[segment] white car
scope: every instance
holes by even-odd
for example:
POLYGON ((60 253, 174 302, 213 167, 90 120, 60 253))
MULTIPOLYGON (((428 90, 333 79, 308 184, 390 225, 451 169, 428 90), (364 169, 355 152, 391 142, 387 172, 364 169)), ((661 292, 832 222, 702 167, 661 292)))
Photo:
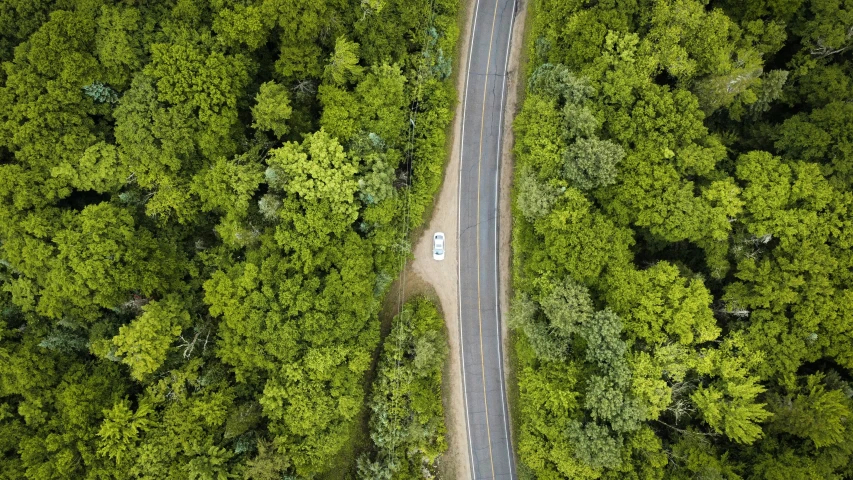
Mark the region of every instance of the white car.
POLYGON ((443 260, 445 256, 445 238, 444 233, 438 232, 434 234, 433 247, 433 256, 434 260, 443 260))

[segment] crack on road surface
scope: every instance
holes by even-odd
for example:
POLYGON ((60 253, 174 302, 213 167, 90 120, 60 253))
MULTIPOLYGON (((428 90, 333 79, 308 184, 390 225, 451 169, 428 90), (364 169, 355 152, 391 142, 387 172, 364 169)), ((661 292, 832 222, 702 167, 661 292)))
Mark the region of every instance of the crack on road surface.
MULTIPOLYGON (((470 230, 478 227, 482 225, 484 223, 482 222, 477 222, 465 228, 460 232, 460 236, 464 234, 470 230)), ((492 221, 496 221, 498 220, 498 216, 496 215, 492 215, 488 217, 487 216, 487 220, 492 221)))

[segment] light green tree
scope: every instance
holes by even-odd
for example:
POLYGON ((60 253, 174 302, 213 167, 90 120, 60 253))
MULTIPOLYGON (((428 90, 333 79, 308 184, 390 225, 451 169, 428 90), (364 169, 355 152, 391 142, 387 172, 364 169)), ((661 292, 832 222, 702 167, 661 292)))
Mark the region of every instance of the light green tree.
POLYGON ((350 81, 358 80, 364 68, 358 65, 359 59, 359 44, 348 40, 342 36, 336 39, 334 51, 330 56, 324 70, 324 75, 329 78, 338 85, 342 85, 350 81))
POLYGON ((730 334, 722 343, 718 349, 703 349, 695 362, 698 373, 711 376, 713 380, 706 386, 701 386, 689 396, 706 423, 716 432, 725 434, 729 439, 742 444, 752 444, 764 435, 759 424, 770 418, 772 414, 757 398, 767 390, 751 372, 764 359, 760 352, 756 352, 746 344, 742 335, 730 334))
POLYGON ((707 342, 715 339, 722 333, 716 323, 711 306, 713 297, 700 279, 695 278, 689 279, 682 277, 677 268, 666 262, 660 262, 650 268, 640 271, 632 268, 614 271, 608 281, 608 289, 606 296, 609 305, 624 318, 626 332, 629 337, 641 339, 651 344, 661 344, 671 339, 685 345, 689 345, 707 342))
POLYGON ((102 5, 100 11, 97 32, 95 38, 95 51, 100 62, 109 72, 109 82, 123 89, 129 85, 132 75, 141 68, 144 53, 139 33, 143 20, 143 16, 138 8, 113 5, 102 5))
POLYGON ((620 266, 630 261, 632 255, 628 247, 634 243, 630 231, 618 226, 602 213, 598 212, 579 190, 570 187, 561 197, 557 205, 548 215, 537 222, 536 231, 542 235, 545 255, 555 266, 548 266, 544 259, 537 259, 544 263, 529 262, 525 269, 539 269, 540 275, 544 268, 552 269, 558 275, 567 274, 576 280, 587 284, 601 280, 602 270, 612 266, 620 266))
POLYGON ((147 402, 140 403, 136 411, 132 411, 130 401, 126 398, 113 405, 111 409, 104 411, 104 419, 98 432, 98 454, 109 458, 115 461, 116 465, 121 465, 132 461, 133 452, 140 437, 151 423, 153 415, 153 409, 151 404, 147 402))
POLYGON ((555 283, 549 292, 541 297, 539 302, 543 312, 550 322, 552 328, 556 334, 566 338, 579 332, 592 318, 594 312, 591 298, 586 287, 567 277, 561 282, 555 283))
POLYGON ((533 223, 538 219, 548 214, 553 206, 557 201, 561 189, 538 180, 532 170, 528 167, 521 167, 515 175, 515 182, 517 193, 515 201, 518 208, 527 221, 533 223))
POLYGON ((534 168, 542 178, 557 178, 561 174, 563 167, 563 156, 566 146, 564 138, 564 130, 561 125, 562 119, 556 107, 556 102, 542 95, 531 94, 526 98, 521 110, 514 121, 514 130, 518 136, 513 150, 522 163, 534 168))
POLYGON ((853 3, 849 0, 817 0, 810 3, 810 18, 797 27, 797 31, 803 38, 803 42, 808 49, 808 53, 815 57, 822 58, 840 54, 853 47, 853 3))
POLYGON ((122 358, 122 362, 130 367, 132 377, 140 382, 149 375, 159 369, 165 360, 169 349, 183 330, 190 325, 191 319, 181 298, 175 295, 170 295, 162 299, 151 302, 142 307, 142 314, 130 323, 119 328, 119 333, 111 340, 116 348, 115 355, 122 358))
POLYGON ((352 159, 348 158, 341 145, 322 130, 306 137, 302 144, 291 142, 271 151, 267 161, 277 178, 281 178, 279 185, 283 195, 280 216, 286 225, 277 229, 276 236, 281 245, 302 246, 313 250, 330 241, 332 236, 340 238, 357 218, 358 208, 354 198, 359 185, 355 178, 358 168, 352 159))
POLYGON ((275 25, 275 18, 267 14, 264 7, 274 7, 276 2, 257 2, 259 3, 246 5, 236 4, 231 8, 222 8, 213 20, 213 29, 217 34, 217 40, 229 46, 236 46, 244 44, 252 50, 257 50, 270 40, 270 31, 275 25))
POLYGON ((729 438, 738 443, 751 444, 762 436, 762 430, 758 424, 770 417, 771 413, 764 409, 764 404, 755 403, 755 398, 766 390, 752 381, 728 385, 725 392, 714 386, 699 389, 691 397, 697 408, 701 411, 703 420, 716 431, 724 434, 729 438))
POLYGON ((616 165, 624 158, 625 152, 622 147, 608 140, 579 138, 575 143, 568 146, 563 157, 564 164, 563 171, 563 177, 581 190, 588 190, 599 187, 610 185, 616 182, 617 172, 616 165))
POLYGON ((274 82, 266 82, 261 85, 259 93, 255 97, 255 104, 252 108, 252 113, 254 120, 253 127, 261 130, 272 131, 275 136, 279 138, 288 133, 289 129, 287 122, 291 116, 292 112, 289 93, 284 86, 274 82))
POLYGON ((119 168, 118 150, 115 145, 100 142, 87 148, 76 163, 65 162, 51 169, 51 176, 65 178, 69 185, 78 190, 90 190, 102 193, 114 191, 123 184, 124 179, 128 174, 119 168))
POLYGON ((262 166, 250 153, 230 159, 220 157, 207 168, 196 174, 193 179, 190 190, 200 198, 202 211, 213 211, 225 213, 233 212, 240 215, 245 215, 254 194, 263 179, 262 166))
POLYGON ((70 221, 68 227, 56 233, 53 239, 57 247, 57 253, 51 270, 46 279, 37 310, 42 314, 51 317, 60 317, 67 313, 74 312, 84 318, 93 319, 99 317, 98 308, 113 308, 126 301, 133 290, 148 296, 159 289, 168 288, 176 270, 180 265, 172 250, 155 239, 152 233, 144 228, 136 226, 133 217, 125 210, 108 203, 101 203, 86 207, 70 221))
POLYGON ((694 0, 668 0, 656 3, 651 16, 651 27, 641 46, 641 50, 646 50, 672 75, 678 78, 687 79, 702 74, 723 75, 729 73, 733 65, 733 54, 738 45, 736 41, 737 25, 728 18, 722 10, 718 9, 707 10, 702 2, 694 0))
POLYGON ((823 174, 831 179, 834 184, 845 189, 853 183, 853 168, 850 163, 853 158, 853 134, 850 133, 853 126, 853 105, 846 101, 833 101, 823 107, 812 110, 809 114, 799 113, 786 120, 781 126, 775 144, 788 158, 820 163, 823 174))
POLYGON ((257 454, 247 462, 247 468, 244 475, 244 479, 249 480, 280 480, 289 466, 289 463, 285 457, 279 453, 274 444, 267 440, 260 440, 257 445, 257 454))

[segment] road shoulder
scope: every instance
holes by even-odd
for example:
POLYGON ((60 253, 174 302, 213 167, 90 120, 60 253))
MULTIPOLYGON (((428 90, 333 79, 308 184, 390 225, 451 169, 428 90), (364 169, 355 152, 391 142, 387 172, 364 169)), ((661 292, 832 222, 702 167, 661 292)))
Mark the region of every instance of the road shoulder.
POLYGON ((473 18, 476 0, 463 0, 460 24, 459 47, 456 62, 456 85, 457 99, 451 133, 450 157, 445 168, 443 182, 433 209, 431 218, 414 245, 414 259, 408 267, 413 274, 431 286, 441 306, 447 328, 450 349, 445 374, 444 388, 446 425, 448 430, 448 450, 444 457, 445 477, 466 480, 471 478, 462 380, 457 291, 458 279, 457 233, 458 229, 458 180, 461 146, 461 127, 473 18), (445 232, 447 254, 444 261, 438 262, 432 259, 432 234, 437 231, 445 232))

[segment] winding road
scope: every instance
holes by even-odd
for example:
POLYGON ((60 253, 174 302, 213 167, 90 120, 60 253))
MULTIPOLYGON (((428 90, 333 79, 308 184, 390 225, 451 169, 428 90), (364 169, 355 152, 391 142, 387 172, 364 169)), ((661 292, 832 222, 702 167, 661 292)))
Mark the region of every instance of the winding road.
POLYGON ((507 64, 517 0, 476 0, 463 103, 458 202, 458 290, 461 357, 466 424, 472 479, 515 479, 503 366, 502 318, 499 306, 498 235, 499 229, 498 200, 503 117, 505 102, 507 64))

